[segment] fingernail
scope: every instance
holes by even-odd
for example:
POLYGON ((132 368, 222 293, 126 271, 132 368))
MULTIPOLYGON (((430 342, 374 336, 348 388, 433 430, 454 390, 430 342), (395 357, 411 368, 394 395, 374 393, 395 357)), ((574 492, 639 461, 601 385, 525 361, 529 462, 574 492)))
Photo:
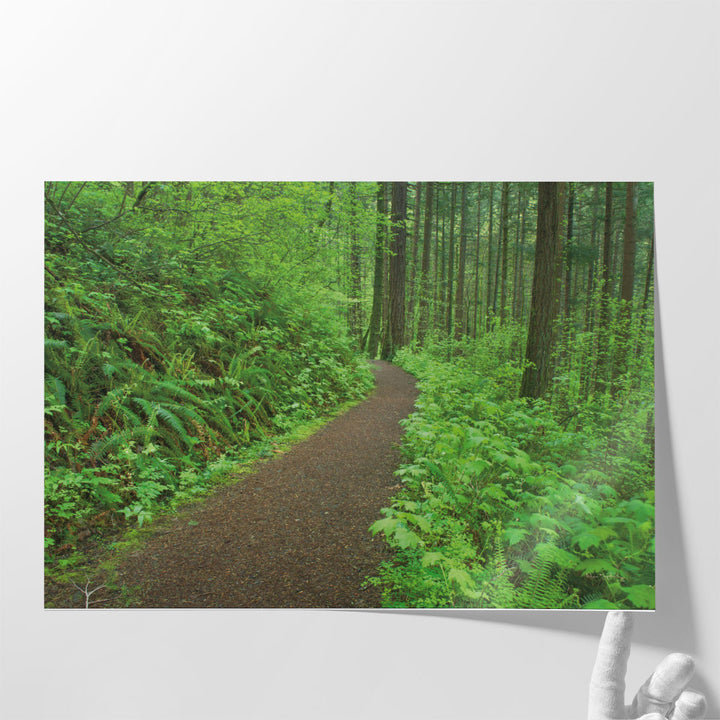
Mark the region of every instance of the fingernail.
POLYGON ((704 717, 706 710, 706 702, 704 696, 700 693, 690 690, 686 690, 681 694, 676 703, 673 720, 697 720, 704 717))

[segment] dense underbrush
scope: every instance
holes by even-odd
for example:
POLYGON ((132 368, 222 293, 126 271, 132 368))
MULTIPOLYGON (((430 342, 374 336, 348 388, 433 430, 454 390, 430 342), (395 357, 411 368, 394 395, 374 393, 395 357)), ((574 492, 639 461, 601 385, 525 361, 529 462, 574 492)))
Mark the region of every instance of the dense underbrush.
POLYGON ((372 383, 370 369, 350 348, 336 315, 310 294, 284 289, 282 294, 265 289, 244 273, 197 260, 188 268, 172 253, 136 242, 116 242, 98 254, 49 220, 47 228, 45 319, 45 547, 51 557, 69 553, 82 539, 100 530, 147 523, 156 507, 185 500, 205 491, 250 444, 257 444, 328 412, 343 402, 366 394, 372 383))
POLYGON ((419 607, 654 608, 654 488, 653 449, 649 434, 653 420, 652 384, 643 390, 629 388, 621 399, 602 394, 576 405, 569 413, 548 402, 516 399, 522 372, 521 364, 480 344, 469 343, 449 349, 447 342, 416 355, 403 350, 395 361, 419 378, 420 395, 413 415, 405 421, 404 451, 409 461, 397 472, 404 488, 370 530, 383 534, 394 550, 393 560, 385 563, 372 581, 383 589, 385 605, 419 607))

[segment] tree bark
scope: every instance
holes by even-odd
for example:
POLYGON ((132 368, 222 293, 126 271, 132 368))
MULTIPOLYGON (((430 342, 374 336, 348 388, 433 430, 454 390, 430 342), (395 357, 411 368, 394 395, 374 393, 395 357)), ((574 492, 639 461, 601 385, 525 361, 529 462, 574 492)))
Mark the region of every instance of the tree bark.
POLYGON ((478 183, 477 210, 477 227, 475 249, 474 297, 474 309, 473 316, 472 337, 476 338, 478 334, 478 318, 480 310, 480 269, 481 225, 481 216, 482 183, 478 183))
POLYGON ((596 266, 595 259, 595 254, 597 242, 597 212, 599 201, 599 183, 593 183, 593 196, 591 226, 591 256, 588 266, 586 300, 585 319, 585 331, 591 331, 593 323, 593 311, 594 297, 593 299, 596 266))
POLYGON ((408 331, 411 335, 414 325, 415 308, 417 293, 417 275, 418 253, 420 241, 420 228, 422 197, 422 183, 418 182, 415 185, 414 214, 412 248, 412 253, 410 267, 410 280, 407 291, 407 317, 408 331))
POLYGON ((521 193, 519 203, 520 226, 519 231, 519 236, 516 249, 516 266, 515 279, 513 317, 517 322, 522 322, 524 315, 525 296, 524 281, 524 249, 526 229, 527 187, 524 182, 521 186, 521 193))
POLYGON ((605 191, 605 211, 602 260, 600 276, 601 280, 601 287, 599 329, 596 385, 606 389, 606 381, 608 365, 608 355, 607 346, 609 339, 609 311, 610 289, 610 274, 612 243, 613 205, 613 183, 607 181, 605 191))
POLYGON ((565 279, 565 307, 564 314, 565 318, 569 320, 571 316, 572 294, 573 244, 575 190, 575 184, 569 181, 568 186, 567 227, 567 235, 564 247, 565 279))
POLYGON ((507 281, 508 259, 508 244, 509 186, 509 182, 503 182, 502 187, 501 201, 502 229, 501 262, 501 278, 500 282, 501 286, 500 301, 500 324, 503 325, 505 320, 505 308, 507 300, 507 281))
POLYGON ((455 339, 460 339, 464 333, 464 286, 466 259, 467 229, 467 197, 468 183, 464 181, 461 185, 461 204, 460 237, 458 259, 458 267, 457 284, 455 302, 455 312, 454 335, 455 339))
POLYGON ((421 268, 418 330, 417 339, 419 346, 423 345, 429 324, 429 289, 430 257, 432 230, 432 215, 434 196, 434 182, 427 182, 425 193, 425 207, 423 241, 421 268))
POLYGON ((621 290, 621 300, 626 302, 628 317, 631 313, 634 285, 634 270, 636 250, 636 223, 637 201, 637 182, 628 182, 626 188, 625 220, 624 227, 623 258, 621 290))
POLYGON ((361 282, 361 258, 357 222, 357 183, 352 181, 349 185, 350 215, 350 284, 349 313, 349 326, 350 334, 359 350, 361 346, 362 329, 361 312, 362 293, 361 282))
POLYGON ((642 305, 643 311, 647 310, 651 293, 651 288, 653 287, 654 269, 654 258, 655 236, 654 226, 653 231, 648 252, 647 268, 644 289, 643 300, 642 305))
POLYGON ((520 392, 520 397, 538 398, 544 395, 549 387, 552 373, 553 322, 556 314, 558 288, 556 280, 557 266, 559 217, 558 212, 558 182, 540 182, 539 187, 535 263, 526 355, 527 365, 523 374, 520 392))
POLYGON ((448 259, 448 267, 447 271, 448 281, 448 286, 446 300, 446 333, 448 337, 452 337, 452 322, 454 279, 454 226, 456 207, 456 183, 451 183, 451 194, 450 225, 448 259))
POLYGON ((629 351, 630 330, 632 319, 632 314, 634 287, 634 270, 636 249, 637 182, 627 182, 626 187, 625 214, 623 240, 622 269, 620 302, 620 313, 618 325, 619 346, 614 365, 613 386, 613 394, 617 391, 617 378, 627 370, 629 351))
POLYGON ((374 254, 373 299, 369 326, 367 351, 370 358, 374 359, 377 355, 380 336, 384 279, 383 275, 385 252, 385 244, 387 221, 384 183, 380 182, 377 184, 376 201, 377 214, 376 219, 376 232, 374 254))
POLYGON ((390 247, 390 261, 389 310, 388 337, 383 350, 382 359, 391 361, 397 350, 405 344, 405 290, 406 268, 406 240, 407 182, 392 182, 392 227, 390 247))
POLYGON ((485 319, 486 333, 492 329, 493 319, 491 313, 492 287, 492 278, 493 256, 492 248, 493 242, 493 205, 494 183, 490 181, 489 188, 489 218, 487 268, 486 291, 485 319))

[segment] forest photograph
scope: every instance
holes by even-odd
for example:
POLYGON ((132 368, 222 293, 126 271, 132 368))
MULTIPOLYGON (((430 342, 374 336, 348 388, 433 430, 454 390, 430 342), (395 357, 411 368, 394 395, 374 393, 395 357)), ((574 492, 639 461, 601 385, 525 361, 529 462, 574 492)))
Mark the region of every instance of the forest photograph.
POLYGON ((652 182, 326 181, 302 182, 46 181, 44 188, 44 512, 45 608, 248 607, 655 609, 654 199, 652 182))

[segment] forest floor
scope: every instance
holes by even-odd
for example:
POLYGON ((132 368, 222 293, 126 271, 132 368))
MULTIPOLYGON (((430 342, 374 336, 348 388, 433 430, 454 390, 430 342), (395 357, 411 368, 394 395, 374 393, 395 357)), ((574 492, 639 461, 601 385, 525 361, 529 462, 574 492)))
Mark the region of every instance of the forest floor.
POLYGON ((414 377, 387 362, 375 361, 376 388, 370 396, 285 453, 260 464, 258 468, 235 483, 220 487, 204 500, 158 523, 144 540, 121 559, 113 585, 121 585, 122 593, 92 596, 102 601, 92 607, 126 606, 152 608, 328 608, 381 607, 379 590, 364 586, 364 579, 375 571, 388 552, 381 535, 373 539, 368 529, 398 487, 393 473, 401 462, 399 442, 403 433, 399 421, 411 412, 417 395, 414 377))

